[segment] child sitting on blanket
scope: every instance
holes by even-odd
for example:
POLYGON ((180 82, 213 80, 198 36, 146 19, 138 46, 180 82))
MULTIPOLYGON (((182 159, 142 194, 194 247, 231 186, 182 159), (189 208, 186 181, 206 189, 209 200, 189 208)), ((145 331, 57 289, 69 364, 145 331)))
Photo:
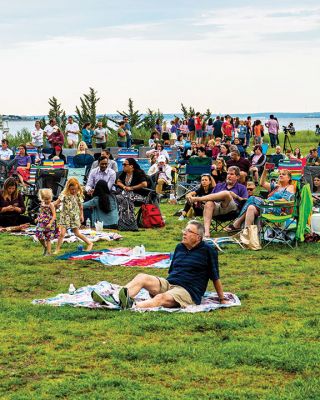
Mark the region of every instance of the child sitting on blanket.
POLYGON ((86 243, 87 245, 86 251, 90 251, 94 245, 90 240, 80 233, 79 229, 81 224, 84 220, 82 202, 83 204, 83 191, 81 186, 79 182, 76 178, 69 178, 64 189, 54 204, 57 208, 61 204, 62 206, 60 214, 60 222, 59 220, 60 234, 56 250, 54 254, 58 254, 60 250, 67 229, 70 228, 76 236, 86 243))
POLYGON ((43 247, 44 249, 43 255, 51 256, 51 240, 58 238, 59 232, 56 223, 56 213, 54 205, 52 202, 53 194, 51 189, 39 189, 39 199, 41 202, 39 214, 37 219, 36 234, 35 232, 37 238, 43 247))

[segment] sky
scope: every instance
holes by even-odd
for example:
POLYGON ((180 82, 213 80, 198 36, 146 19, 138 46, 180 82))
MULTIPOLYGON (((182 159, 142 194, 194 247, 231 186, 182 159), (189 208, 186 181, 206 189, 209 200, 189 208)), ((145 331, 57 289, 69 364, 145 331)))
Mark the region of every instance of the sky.
POLYGON ((181 102, 202 112, 209 108, 213 113, 294 112, 309 112, 320 111, 319 95, 320 91, 320 4, 318 0, 291 1, 179 0, 120 0, 116 1, 102 0, 27 0, 0 0, 0 69, 1 73, 0 96, 0 114, 14 114, 27 115, 48 114, 48 98, 55 96, 67 113, 74 113, 80 97, 92 87, 97 91, 100 98, 97 108, 98 113, 112 113, 126 109, 129 97, 133 99, 135 107, 144 113, 148 108, 166 113, 179 113, 181 102))

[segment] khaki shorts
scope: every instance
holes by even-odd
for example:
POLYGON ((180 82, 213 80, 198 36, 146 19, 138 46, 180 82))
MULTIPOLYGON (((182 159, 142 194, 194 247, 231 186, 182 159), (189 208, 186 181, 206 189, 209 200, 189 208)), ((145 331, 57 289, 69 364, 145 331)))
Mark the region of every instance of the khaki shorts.
POLYGON ((187 290, 180 286, 176 285, 171 285, 166 279, 159 277, 158 277, 160 284, 160 293, 169 293, 178 304, 183 308, 187 307, 189 305, 195 305, 194 301, 193 301, 191 296, 187 290))
POLYGON ((229 203, 227 207, 225 208, 222 207, 222 203, 218 202, 214 202, 215 204, 215 206, 213 216, 215 216, 227 214, 234 211, 237 211, 238 207, 234 200, 232 199, 229 203))

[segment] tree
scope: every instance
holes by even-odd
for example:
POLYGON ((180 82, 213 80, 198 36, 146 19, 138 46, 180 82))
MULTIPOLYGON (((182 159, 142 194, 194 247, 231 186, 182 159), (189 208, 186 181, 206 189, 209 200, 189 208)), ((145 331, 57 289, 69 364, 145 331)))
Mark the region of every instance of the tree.
POLYGON ((190 106, 188 111, 187 106, 186 108, 182 102, 181 104, 181 110, 184 116, 184 119, 188 119, 194 115, 195 115, 195 111, 193 107, 190 106))
MULTIPOLYGON (((141 116, 142 118, 142 114, 139 114, 139 110, 134 110, 133 101, 130 97, 129 99, 128 104, 128 112, 124 111, 120 112, 121 111, 117 111, 118 115, 119 113, 123 120, 123 118, 128 117, 129 121, 130 124, 132 128, 141 126, 142 121, 141 116)), ((119 121, 116 120, 109 117, 109 119, 113 122, 118 125, 119 121)))
POLYGON ((80 128, 87 122, 91 123, 92 128, 94 128, 96 124, 96 105, 100 99, 100 98, 97 97, 97 91, 90 87, 89 89, 89 93, 87 94, 83 94, 83 97, 80 97, 80 108, 76 105, 76 110, 77 118, 80 128))
POLYGON ((208 108, 205 113, 204 116, 206 121, 207 120, 211 117, 212 112, 211 114, 211 112, 209 108, 208 108))
MULTIPOLYGON (((49 98, 48 102, 50 107, 48 115, 49 120, 52 119, 56 119, 56 122, 63 132, 64 131, 66 126, 66 115, 65 111, 61 108, 61 105, 55 97, 54 96, 51 98, 49 98)), ((42 121, 42 125, 44 121, 42 121)))
POLYGON ((162 123, 164 118, 163 113, 161 113, 159 109, 156 111, 154 111, 150 109, 148 109, 146 114, 142 121, 142 124, 143 128, 153 131, 155 128, 157 118, 158 120, 159 118, 161 125, 162 123))

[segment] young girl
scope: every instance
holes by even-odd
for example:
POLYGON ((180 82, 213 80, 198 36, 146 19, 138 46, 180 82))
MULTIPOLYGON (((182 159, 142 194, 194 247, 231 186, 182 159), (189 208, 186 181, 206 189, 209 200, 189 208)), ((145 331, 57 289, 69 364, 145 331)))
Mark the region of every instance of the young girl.
POLYGON ((82 188, 80 184, 76 178, 69 178, 64 189, 54 204, 58 206, 62 203, 62 208, 60 214, 60 219, 59 224, 60 230, 60 234, 55 254, 57 254, 60 250, 67 228, 71 228, 74 234, 83 241, 87 244, 86 251, 90 251, 93 247, 93 243, 83 235, 80 233, 79 229, 81 224, 84 220, 83 213, 83 192, 82 188))
POLYGON ((43 255, 51 256, 51 240, 58 238, 59 232, 56 223, 56 213, 54 205, 52 202, 53 194, 51 189, 39 189, 39 200, 41 201, 40 210, 37 220, 36 236, 44 249, 43 255))

